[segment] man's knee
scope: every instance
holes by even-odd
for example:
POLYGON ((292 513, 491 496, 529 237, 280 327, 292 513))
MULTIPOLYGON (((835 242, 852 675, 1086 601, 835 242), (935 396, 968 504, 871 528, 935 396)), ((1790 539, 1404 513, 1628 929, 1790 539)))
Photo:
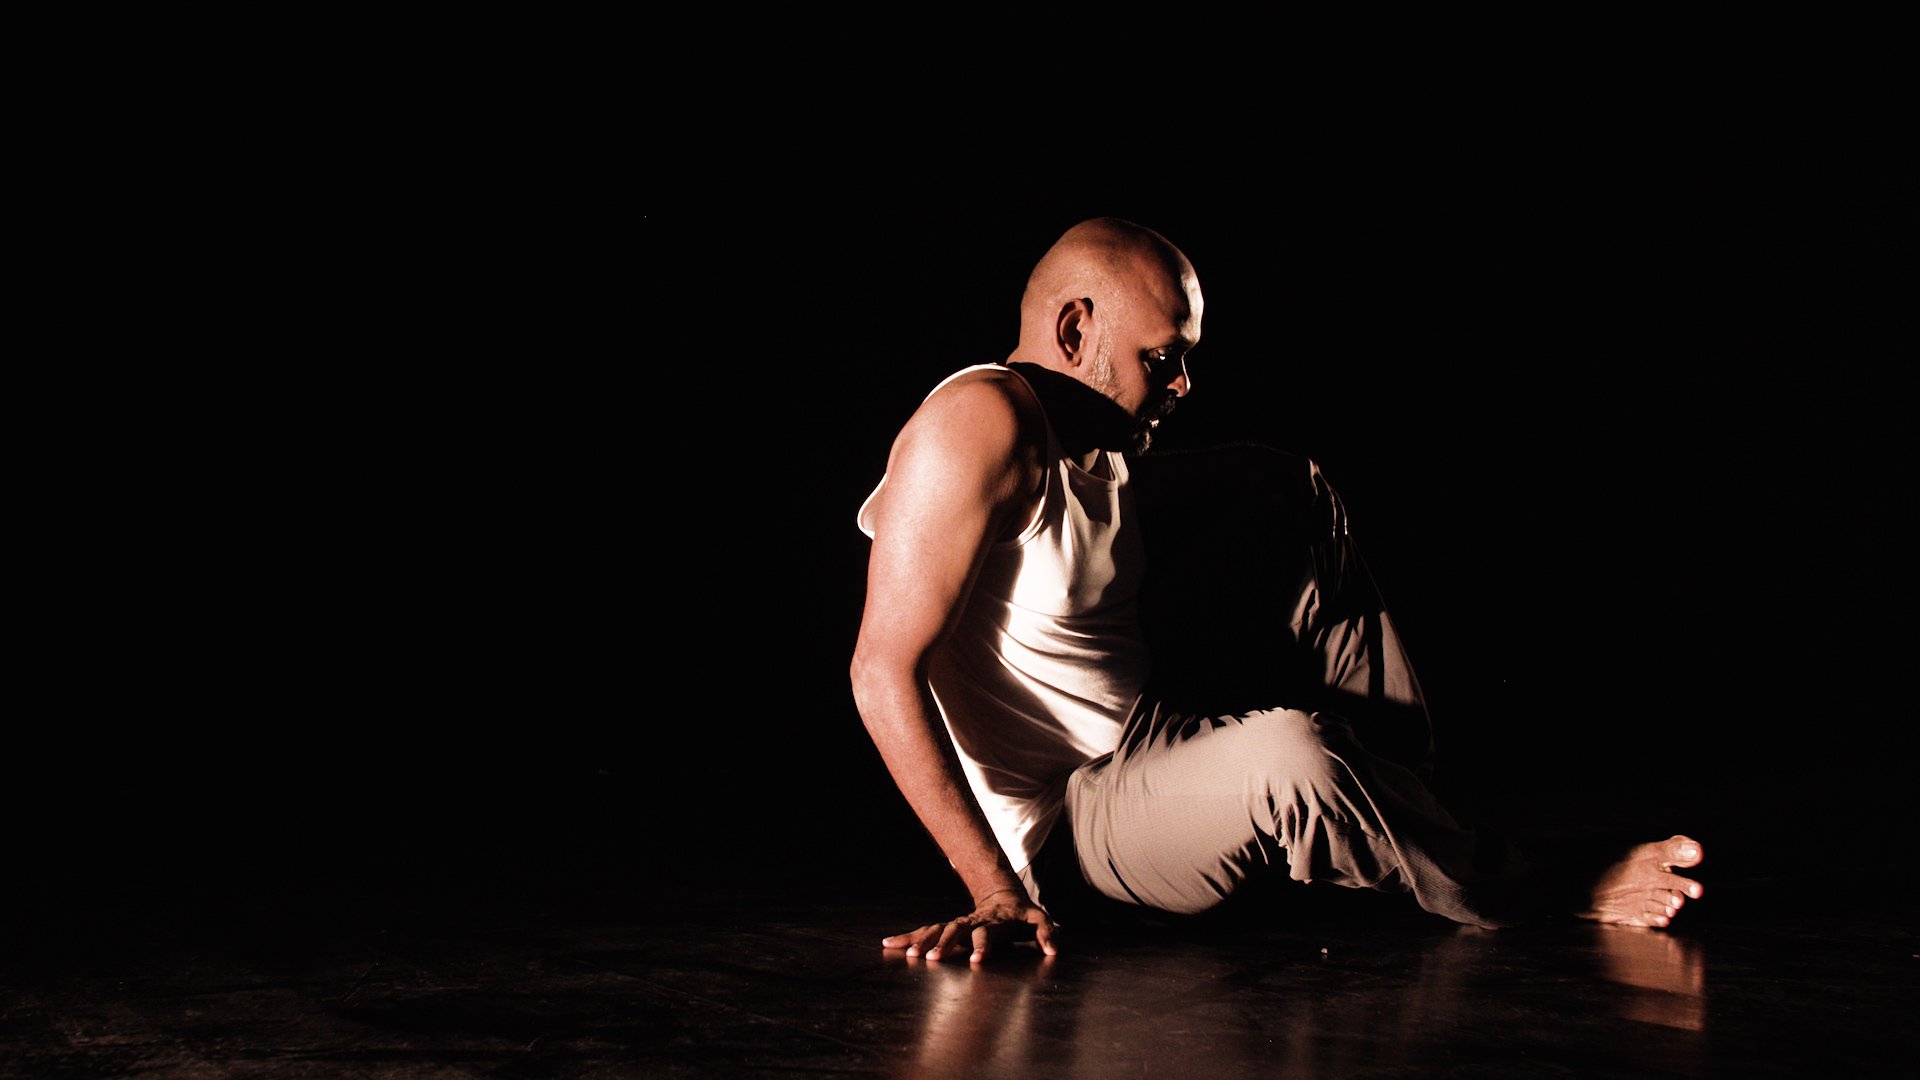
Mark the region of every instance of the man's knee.
POLYGON ((1336 748, 1342 740, 1339 728, 1315 714, 1296 709, 1275 709, 1246 715, 1238 720, 1242 726, 1243 760, 1253 789, 1278 803, 1302 800, 1350 802, 1355 792, 1355 780, 1336 748))
POLYGON ((1328 880, 1351 886, 1378 887, 1388 880, 1399 862, 1361 778, 1350 764, 1358 749, 1343 721, 1289 708, 1245 717, 1258 762, 1256 779, 1263 801, 1253 809, 1256 818, 1286 853, 1290 876, 1299 881, 1328 880))

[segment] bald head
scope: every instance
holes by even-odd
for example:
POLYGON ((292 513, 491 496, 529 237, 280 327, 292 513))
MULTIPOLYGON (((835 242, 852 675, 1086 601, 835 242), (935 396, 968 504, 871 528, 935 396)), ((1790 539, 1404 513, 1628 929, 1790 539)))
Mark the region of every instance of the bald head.
POLYGON ((1083 380, 1101 371, 1083 368, 1082 346, 1094 341, 1110 350, 1123 341, 1128 351, 1178 347, 1182 355, 1200 339, 1200 282, 1186 256, 1161 234, 1117 217, 1095 217, 1065 231, 1034 267, 1020 300, 1020 345, 1008 359, 1074 373, 1083 380), (1165 340, 1134 340, 1141 335, 1165 340))
POLYGON ((1029 336, 1050 337, 1062 307, 1076 300, 1090 300, 1097 311, 1103 304, 1122 309, 1143 301, 1163 306, 1176 322, 1199 324, 1202 300, 1192 266, 1179 249, 1154 230, 1117 218, 1096 218, 1074 225, 1047 251, 1031 273, 1021 302, 1021 351, 1029 351, 1029 336))
POLYGON ((1157 232, 1118 218, 1101 218, 1083 222, 1068 230, 1035 265, 1022 298, 1020 340, 1009 361, 1040 365, 1077 380, 1111 400, 1134 429, 1129 438, 1136 449, 1144 450, 1159 422, 1192 387, 1184 357, 1199 340, 1203 304, 1197 277, 1187 257, 1157 232))

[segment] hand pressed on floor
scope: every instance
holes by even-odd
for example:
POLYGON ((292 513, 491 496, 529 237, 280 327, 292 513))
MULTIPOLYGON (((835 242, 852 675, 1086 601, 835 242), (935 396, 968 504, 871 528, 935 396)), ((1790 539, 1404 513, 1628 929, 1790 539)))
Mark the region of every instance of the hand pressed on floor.
POLYGON ((989 895, 970 913, 952 920, 923 926, 911 931, 882 938, 882 946, 889 949, 904 948, 908 956, 922 956, 931 963, 957 953, 963 945, 971 944, 970 962, 983 962, 998 942, 1033 939, 1048 957, 1056 954, 1053 925, 1046 911, 1008 890, 989 895))

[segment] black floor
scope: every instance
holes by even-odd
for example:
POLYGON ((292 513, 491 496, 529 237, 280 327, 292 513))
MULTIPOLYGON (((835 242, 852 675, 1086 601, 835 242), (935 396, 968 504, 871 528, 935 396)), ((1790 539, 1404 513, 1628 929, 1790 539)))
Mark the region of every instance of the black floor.
MULTIPOLYGON (((1678 809, 1708 846, 1707 895, 1668 933, 1558 923, 1492 933, 1459 929, 1395 897, 1307 887, 1285 889, 1207 920, 1082 930, 1054 960, 1014 948, 983 966, 930 964, 879 948, 880 936, 955 910, 959 899, 929 848, 889 809, 829 822, 882 849, 862 856, 776 815, 729 841, 735 861, 713 858, 714 843, 668 845, 631 838, 608 802, 548 790, 544 814, 484 817, 489 837, 391 827, 359 842, 311 833, 280 851, 170 866, 152 856, 102 865, 74 856, 15 879, 0 996, 0 1073, 9 1076, 1196 1076, 1909 1075, 1920 1046, 1912 1024, 1920 983, 1916 872, 1881 842, 1906 803, 1827 799, 1826 811, 1859 827, 1836 831, 1822 818, 1772 813, 1763 792, 1724 784, 1678 809)), ((1673 811, 1542 789, 1507 808, 1509 821, 1564 830, 1638 826, 1673 811)))

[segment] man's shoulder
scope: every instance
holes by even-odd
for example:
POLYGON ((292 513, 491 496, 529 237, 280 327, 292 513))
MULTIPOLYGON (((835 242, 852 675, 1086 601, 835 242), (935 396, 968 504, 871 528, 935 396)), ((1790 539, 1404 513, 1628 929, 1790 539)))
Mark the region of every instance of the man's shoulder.
POLYGON ((929 394, 923 405, 939 400, 964 404, 968 407, 998 411, 1003 408, 1017 415, 1037 407, 1037 399, 1023 378, 1004 365, 988 364, 965 368, 947 377, 929 394))
POLYGON ((884 478, 859 511, 857 522, 872 537, 889 508, 905 498, 909 504, 962 504, 994 508, 995 516, 1023 521, 1038 490, 1046 439, 1044 419, 1016 373, 984 367, 962 371, 942 382, 919 406, 894 441, 884 478))
POLYGON ((1017 374, 1000 365, 986 365, 965 369, 943 380, 921 403, 901 433, 903 442, 928 442, 948 450, 971 450, 984 454, 1025 458, 1033 447, 1044 444, 1044 415, 1031 389, 1017 374))

